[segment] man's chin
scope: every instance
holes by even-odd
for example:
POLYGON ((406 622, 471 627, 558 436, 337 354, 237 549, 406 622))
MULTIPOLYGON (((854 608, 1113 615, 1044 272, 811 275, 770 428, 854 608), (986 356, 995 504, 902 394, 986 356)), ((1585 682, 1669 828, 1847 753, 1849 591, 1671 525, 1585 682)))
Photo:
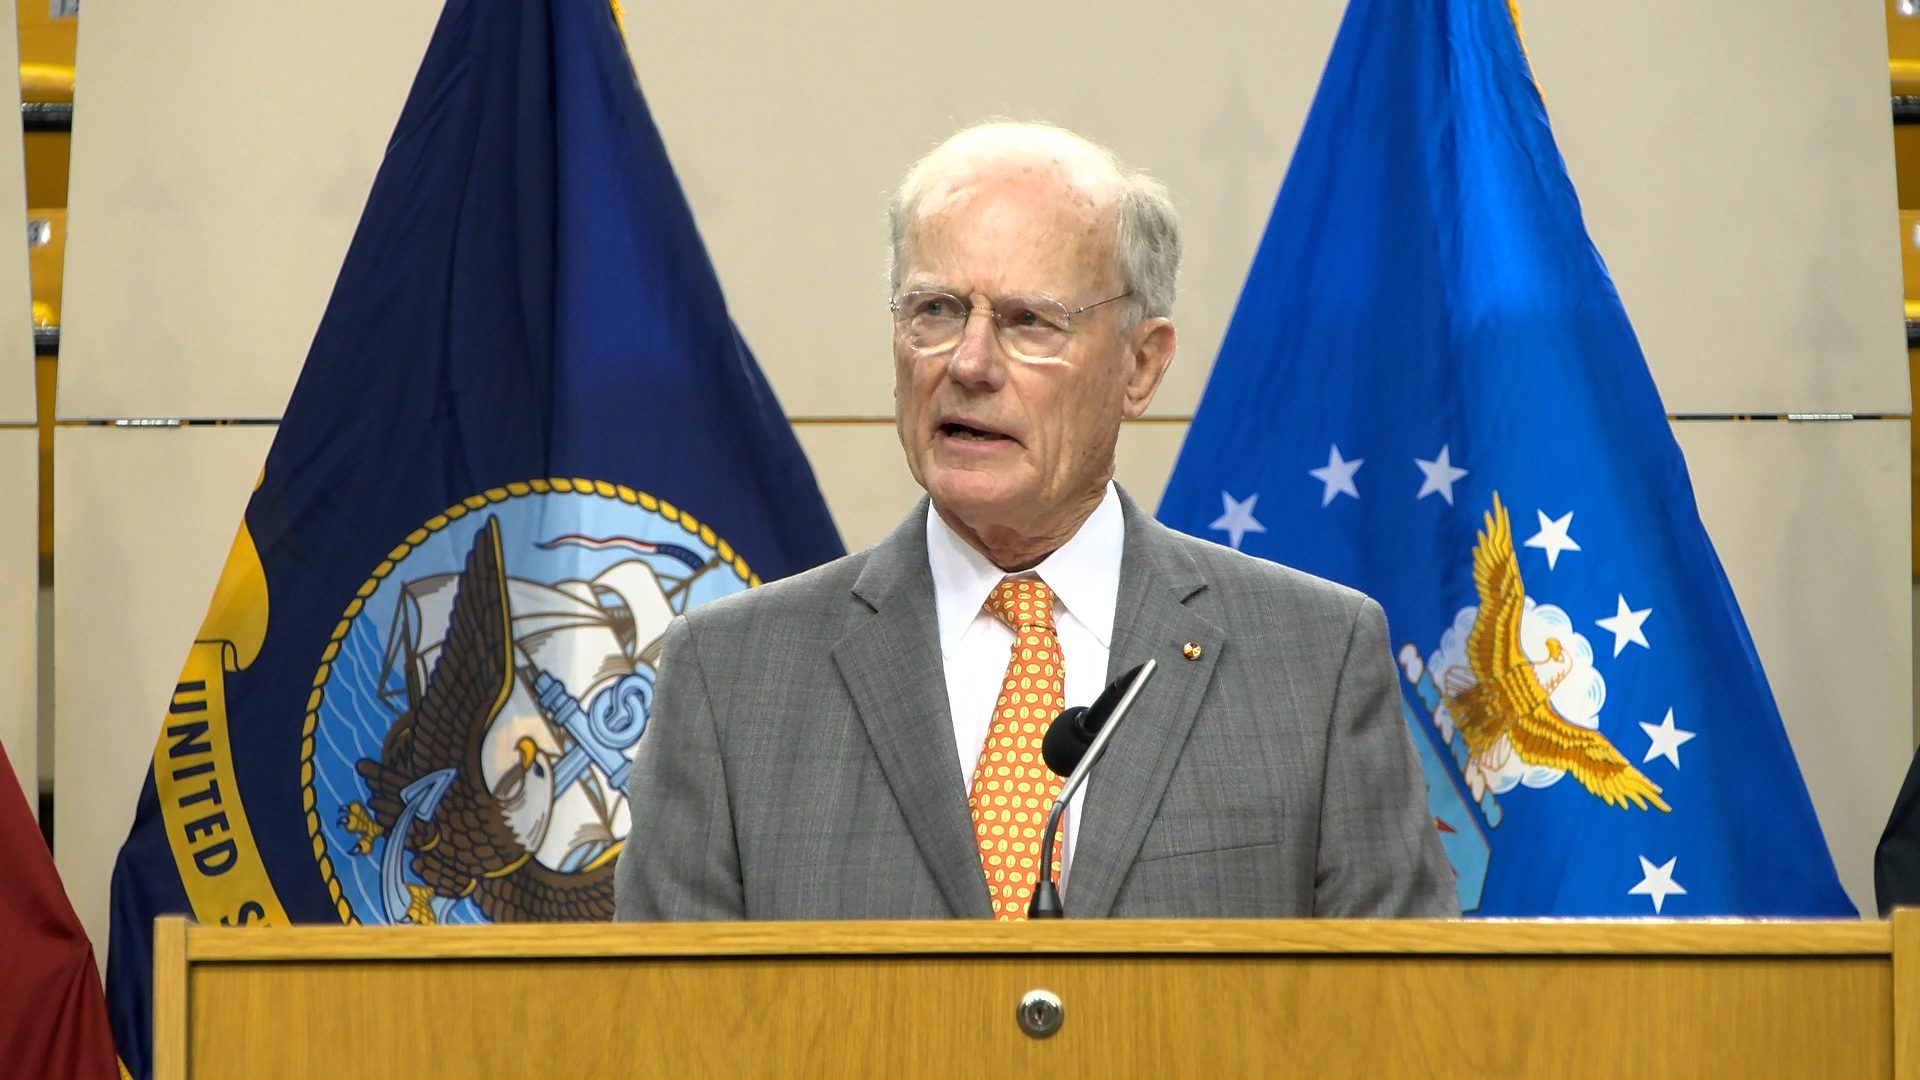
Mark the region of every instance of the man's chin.
POLYGON ((1005 520, 1026 495, 1005 477, 973 470, 939 470, 929 477, 925 486, 934 505, 946 515, 971 522, 988 522, 1005 520))

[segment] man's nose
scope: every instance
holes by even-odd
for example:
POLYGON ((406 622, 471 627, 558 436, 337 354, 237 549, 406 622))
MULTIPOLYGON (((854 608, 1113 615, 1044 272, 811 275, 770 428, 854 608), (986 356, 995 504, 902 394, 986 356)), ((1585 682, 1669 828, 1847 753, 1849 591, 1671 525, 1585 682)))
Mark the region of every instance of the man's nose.
POLYGON ((997 325, 991 310, 977 307, 970 311, 960 338, 949 358, 949 376, 961 383, 990 389, 1001 383, 1003 374, 997 336, 997 325))

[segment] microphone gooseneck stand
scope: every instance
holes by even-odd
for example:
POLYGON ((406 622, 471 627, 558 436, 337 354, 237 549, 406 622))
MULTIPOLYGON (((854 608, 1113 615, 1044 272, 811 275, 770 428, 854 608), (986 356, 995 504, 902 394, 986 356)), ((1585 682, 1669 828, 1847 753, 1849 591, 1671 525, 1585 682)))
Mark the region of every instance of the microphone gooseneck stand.
POLYGON ((1028 919, 1058 919, 1064 916, 1062 902, 1051 869, 1054 843, 1060 817, 1074 795, 1083 784, 1090 769, 1099 758, 1122 718, 1157 667, 1156 661, 1148 659, 1137 670, 1123 694, 1066 781, 1047 819, 1043 836, 1039 871, 1028 913, 1028 919))

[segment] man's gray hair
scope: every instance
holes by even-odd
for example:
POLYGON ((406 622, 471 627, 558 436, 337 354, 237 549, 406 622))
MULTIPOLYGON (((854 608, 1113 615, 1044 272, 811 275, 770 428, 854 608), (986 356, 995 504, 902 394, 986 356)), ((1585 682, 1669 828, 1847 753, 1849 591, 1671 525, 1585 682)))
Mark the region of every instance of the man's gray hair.
POLYGON ((895 294, 900 290, 907 254, 910 228, 930 187, 946 174, 945 151, 960 141, 996 134, 1063 139, 1108 165, 1117 181, 1115 253, 1123 285, 1130 293, 1131 320, 1170 316, 1175 300, 1181 251, 1177 213, 1164 185, 1147 173, 1127 169, 1112 150, 1065 129, 1049 124, 998 120, 972 125, 958 132, 911 166, 890 200, 890 286, 895 294))

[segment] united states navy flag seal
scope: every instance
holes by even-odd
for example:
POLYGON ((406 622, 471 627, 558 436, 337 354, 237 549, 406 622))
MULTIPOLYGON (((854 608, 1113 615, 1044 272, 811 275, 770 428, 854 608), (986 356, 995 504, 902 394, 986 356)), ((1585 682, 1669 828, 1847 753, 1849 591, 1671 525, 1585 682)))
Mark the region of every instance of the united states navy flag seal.
POLYGON ((336 635, 337 652, 321 667, 304 747, 317 858, 344 922, 425 924, 610 919, 613 911, 613 865, 631 823, 624 792, 631 758, 651 707, 662 633, 673 614, 755 583, 746 561, 693 516, 654 497, 610 484, 538 479, 483 493, 431 519, 374 570, 336 635))

